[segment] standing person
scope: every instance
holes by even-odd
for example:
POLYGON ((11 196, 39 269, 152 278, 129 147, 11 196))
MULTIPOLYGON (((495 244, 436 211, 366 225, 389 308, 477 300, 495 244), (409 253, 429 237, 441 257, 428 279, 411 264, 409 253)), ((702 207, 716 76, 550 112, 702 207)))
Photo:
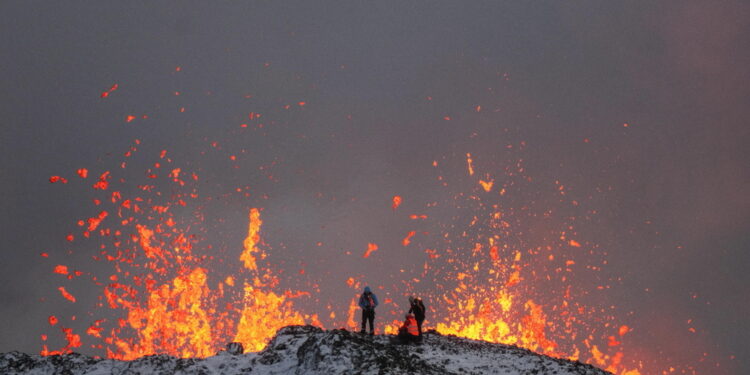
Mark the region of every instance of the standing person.
POLYGON ((421 299, 421 298, 410 296, 409 299, 410 304, 410 308, 408 312, 409 314, 413 314, 416 320, 417 325, 420 338, 422 335, 422 324, 425 319, 425 307, 421 299))
POLYGON ((375 294, 371 292, 370 286, 366 286, 364 290, 359 299, 359 305, 362 309, 362 318, 361 333, 365 333, 366 329, 366 324, 369 320, 370 330, 369 332, 372 336, 374 333, 374 325, 375 309, 378 305, 378 300, 375 294))

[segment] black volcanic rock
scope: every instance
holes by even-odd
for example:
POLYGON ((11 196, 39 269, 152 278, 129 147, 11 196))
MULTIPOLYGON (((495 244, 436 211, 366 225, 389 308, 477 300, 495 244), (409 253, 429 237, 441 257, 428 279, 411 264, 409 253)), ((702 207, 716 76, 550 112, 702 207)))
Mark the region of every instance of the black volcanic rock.
POLYGON ((235 342, 231 342, 226 345, 226 349, 225 349, 229 354, 238 355, 243 354, 244 352, 244 348, 242 344, 243 343, 235 342))
POLYGON ((433 331, 425 334, 424 342, 419 345, 400 345, 394 342, 393 337, 385 335, 369 336, 342 330, 327 331, 311 326, 289 326, 280 329, 264 350, 257 353, 238 354, 222 350, 215 356, 203 359, 182 359, 164 355, 146 356, 133 361, 122 361, 97 359, 74 353, 65 355, 43 357, 16 352, 0 354, 0 373, 5 374, 247 374, 497 374, 604 375, 610 373, 580 362, 554 358, 537 354, 522 348, 441 335, 433 331))

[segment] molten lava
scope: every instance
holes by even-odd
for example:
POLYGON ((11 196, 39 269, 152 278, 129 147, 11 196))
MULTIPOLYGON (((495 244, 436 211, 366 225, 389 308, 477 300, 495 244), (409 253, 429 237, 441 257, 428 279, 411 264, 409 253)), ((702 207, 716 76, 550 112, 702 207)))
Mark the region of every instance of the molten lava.
MULTIPOLYGON (((108 277, 110 283, 102 286, 101 307, 121 311, 121 318, 111 322, 99 318, 85 330, 90 340, 103 340, 103 348, 109 358, 132 359, 146 355, 163 353, 183 357, 204 357, 213 355, 227 342, 240 341, 247 350, 260 351, 281 326, 297 324, 325 325, 318 319, 319 313, 335 321, 337 308, 329 304, 326 311, 302 312, 295 306, 294 299, 309 296, 308 292, 278 290, 279 278, 268 262, 261 235, 263 224, 260 208, 248 208, 246 236, 235 259, 218 259, 225 264, 238 264, 236 271, 228 276, 213 275, 212 265, 220 264, 211 256, 195 253, 200 240, 173 214, 178 208, 185 207, 199 195, 194 192, 176 194, 166 203, 155 185, 141 185, 139 191, 146 196, 126 196, 122 188, 111 192, 108 201, 94 200, 97 207, 109 201, 114 210, 102 210, 80 223, 85 241, 95 234, 104 240, 98 259, 110 261, 116 271, 108 277)), ((485 177, 488 181, 476 179, 474 193, 457 196, 456 204, 471 210, 471 220, 461 232, 449 231, 436 236, 449 244, 445 249, 437 245, 423 250, 426 259, 421 278, 432 278, 437 288, 423 296, 430 303, 443 306, 441 313, 431 310, 426 324, 445 334, 516 345, 551 355, 588 361, 618 374, 638 374, 637 370, 625 368, 623 351, 606 352, 603 348, 621 349, 630 328, 609 329, 598 345, 594 344, 598 339, 582 331, 581 322, 597 321, 592 310, 575 302, 566 275, 578 263, 555 249, 579 249, 586 245, 573 239, 569 225, 561 229, 554 243, 534 248, 524 247, 516 227, 522 223, 519 213, 526 209, 503 208, 493 201, 519 189, 510 178, 494 194, 495 180, 485 177), (537 286, 552 282, 555 277, 559 284, 552 288, 563 291, 558 299, 534 291, 537 286)), ((164 178, 177 188, 191 188, 189 183, 179 178, 182 174, 193 175, 192 183, 198 183, 197 175, 182 168, 170 168, 164 178)), ((62 353, 81 346, 81 337, 68 328, 61 327, 69 344, 57 351, 42 350, 43 354, 62 353)), ((352 298, 347 308, 345 325, 353 330, 358 327, 356 298, 352 298)), ((112 172, 104 171, 93 185, 94 190, 103 191, 111 188, 112 172)), ((400 242, 405 247, 422 246, 415 240, 416 230, 408 230, 400 242)), ((402 214, 408 219, 429 223, 432 214, 402 214)), ((471 154, 466 153, 469 178, 476 178, 471 154)), ((379 246, 369 242, 362 258, 369 259, 379 246)), ((53 272, 71 277, 68 266, 57 265, 53 272)), ((351 289, 360 289, 363 285, 351 276, 346 282, 351 289)), ((61 286, 58 291, 71 303, 76 298, 61 286)), ((393 196, 391 208, 395 211, 402 202, 401 196, 393 196)), ((170 161, 162 150, 158 167, 170 161)), ((54 316, 48 320, 51 326, 61 324, 54 316)), ((399 321, 385 330, 392 333, 399 321)), ((393 301, 386 297, 383 305, 392 305, 393 301)), ((415 277, 410 282, 417 284, 422 280, 415 277)))
MULTIPOLYGON (((90 172, 99 178, 82 186, 93 187, 94 210, 76 221, 79 232, 67 234, 66 241, 88 245, 99 240, 92 256, 112 270, 107 275, 91 275, 94 287, 101 291, 97 307, 107 312, 93 315, 83 338, 68 327, 66 319, 50 316, 47 323, 63 334, 68 344, 53 352, 44 345, 42 354, 65 353, 89 341, 110 358, 131 359, 150 354, 168 354, 183 357, 211 357, 229 341, 241 342, 246 350, 260 351, 281 326, 299 324, 358 329, 357 296, 342 296, 343 303, 322 303, 301 309, 304 301, 315 300, 321 288, 348 288, 356 293, 366 284, 364 275, 351 275, 323 286, 313 282, 280 288, 292 273, 306 276, 304 261, 285 268, 267 259, 284 247, 268 246, 263 219, 271 221, 260 204, 233 206, 236 211, 247 212, 247 232, 244 240, 226 245, 227 252, 218 251, 202 235, 216 229, 205 222, 205 208, 217 200, 200 196, 198 170, 176 164, 162 147, 157 160, 150 162, 138 182, 128 182, 119 173, 137 162, 123 159, 114 170, 80 168, 76 172, 80 178, 69 182, 82 184, 90 172)), ((393 272, 399 280, 379 309, 387 317, 400 317, 398 298, 418 293, 425 301, 429 312, 425 326, 447 334, 521 346, 541 353, 586 361, 618 374, 637 375, 636 360, 627 356, 631 327, 620 324, 603 310, 580 302, 593 286, 571 281, 579 273, 596 271, 599 253, 575 230, 580 221, 572 214, 555 216, 566 207, 579 207, 577 202, 567 198, 561 184, 542 185, 526 174, 522 159, 506 160, 488 172, 488 158, 479 153, 460 153, 449 171, 450 162, 431 162, 441 189, 448 192, 439 202, 419 202, 419 197, 408 196, 408 206, 424 205, 415 212, 403 212, 401 195, 379 198, 391 219, 402 218, 407 224, 388 239, 374 238, 363 248, 348 249, 355 259, 378 267, 379 261, 403 254, 418 254, 420 261, 393 272), (540 197, 542 191, 552 191, 558 201, 546 202, 540 197)), ((68 263, 51 267, 57 276, 69 280, 82 276, 77 267, 68 263)), ((220 198, 243 199, 250 195, 246 187, 232 187, 220 198)), ((244 150, 226 156, 234 165, 242 162, 244 150)), ((137 139, 123 156, 130 159, 142 144, 137 139)), ((73 304, 77 299, 62 285, 58 293, 73 304)), ((65 177, 51 176, 50 183, 69 183, 65 177)), ((222 149, 219 141, 209 140, 212 150, 222 149)), ((269 167, 258 168, 274 181, 269 167)), ((393 333, 399 320, 384 330, 393 333)), ((250 120, 257 120, 261 115, 251 111, 250 120)), ((312 242, 321 248, 328 239, 312 242)), ((118 88, 114 85, 103 98, 118 88)), ((137 118, 128 114, 127 123, 137 118)))

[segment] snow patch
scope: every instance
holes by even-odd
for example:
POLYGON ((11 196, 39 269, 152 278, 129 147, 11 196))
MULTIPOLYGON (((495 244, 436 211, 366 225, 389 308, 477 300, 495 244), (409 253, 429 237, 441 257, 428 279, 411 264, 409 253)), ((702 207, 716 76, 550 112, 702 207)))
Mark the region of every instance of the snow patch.
POLYGON ((223 350, 209 358, 177 358, 166 355, 152 355, 129 361, 94 358, 75 353, 51 356, 30 355, 18 352, 0 353, 0 374, 80 374, 95 375, 132 373, 201 374, 386 374, 494 374, 519 375, 523 374, 588 375, 605 375, 610 373, 583 363, 541 355, 518 347, 466 339, 453 336, 445 336, 433 331, 425 333, 423 344, 399 345, 393 336, 383 335, 369 336, 342 330, 324 330, 311 326, 290 326, 280 329, 262 352, 235 355, 223 350))

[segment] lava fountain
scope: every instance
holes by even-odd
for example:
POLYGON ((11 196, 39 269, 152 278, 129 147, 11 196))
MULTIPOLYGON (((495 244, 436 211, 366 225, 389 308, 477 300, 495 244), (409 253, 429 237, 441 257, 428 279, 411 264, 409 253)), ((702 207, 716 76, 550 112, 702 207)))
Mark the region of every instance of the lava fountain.
MULTIPOLYGON (((70 282, 87 278, 100 297, 88 313, 91 321, 85 332, 75 332, 70 326, 75 317, 65 319, 52 314, 47 322, 61 331, 68 343, 60 349, 50 349, 45 334, 42 354, 49 355, 69 352, 89 343, 91 348, 110 358, 131 359, 150 354, 168 354, 181 357, 204 357, 213 355, 229 341, 242 342, 247 350, 260 351, 279 327, 294 324, 311 324, 327 328, 356 328, 356 294, 365 283, 361 275, 353 275, 345 281, 351 293, 342 297, 345 305, 311 303, 327 285, 325 275, 317 275, 319 282, 281 287, 290 272, 268 258, 275 246, 264 235, 264 208, 242 187, 226 189, 220 197, 238 202, 229 206, 246 216, 245 241, 227 245, 228 251, 220 251, 205 238, 212 229, 205 221, 205 211, 219 199, 201 194, 201 172, 173 160, 166 150, 130 163, 142 143, 136 138, 114 167, 95 171, 80 167, 70 176, 52 176, 48 182, 93 189, 91 217, 79 219, 65 239, 83 252, 95 248, 90 256, 102 266, 90 271, 71 271, 80 267, 66 263, 64 254, 41 254, 55 263, 52 270, 70 282), (145 173, 134 178, 125 178, 125 170, 139 168, 145 173)), ((598 245, 583 238, 577 229, 595 215, 596 207, 587 206, 560 181, 538 181, 526 171, 523 158, 526 143, 509 144, 502 159, 476 152, 448 155, 425 166, 433 172, 440 197, 436 202, 399 194, 384 195, 382 207, 409 223, 397 236, 401 249, 384 249, 376 239, 363 245, 360 261, 367 262, 390 251, 409 251, 420 260, 391 275, 388 296, 403 297, 417 292, 428 302, 428 326, 442 333, 521 346, 541 353, 588 362, 618 374, 641 374, 642 362, 628 355, 628 336, 634 328, 616 319, 612 308, 588 304, 592 294, 606 293, 607 285, 595 283, 606 260, 598 245), (407 211, 407 207, 423 207, 421 212, 407 211)), ((392 333, 401 315, 399 303, 388 297, 383 299, 386 316, 394 321, 385 330, 392 333)), ((78 304, 70 287, 59 285, 61 297, 78 304)), ((258 112, 248 115, 257 130, 263 128, 258 112)), ((228 158, 233 163, 241 162, 233 153, 228 158)), ((208 141, 213 149, 219 148, 217 141, 208 141)))

